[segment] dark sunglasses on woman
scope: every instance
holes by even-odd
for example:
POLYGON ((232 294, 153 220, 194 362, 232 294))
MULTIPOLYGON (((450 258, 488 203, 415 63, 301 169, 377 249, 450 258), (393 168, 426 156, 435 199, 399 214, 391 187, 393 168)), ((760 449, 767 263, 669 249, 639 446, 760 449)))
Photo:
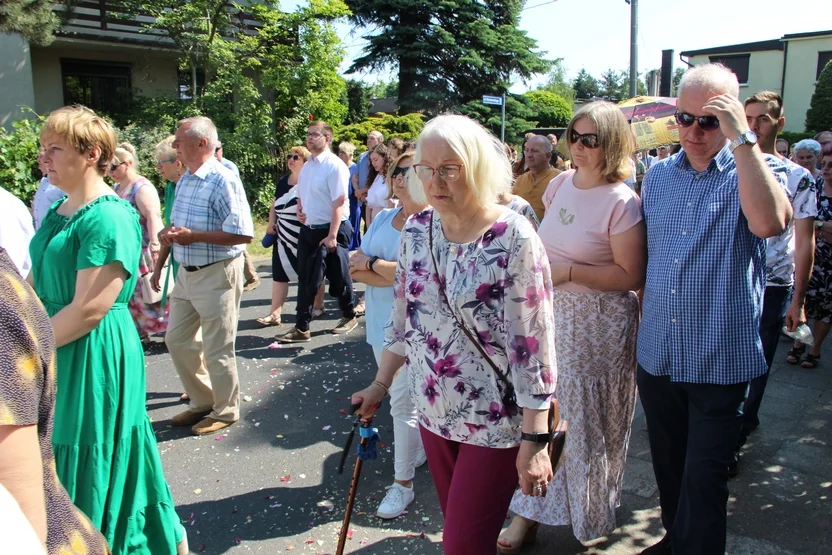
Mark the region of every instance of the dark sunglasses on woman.
POLYGON ((408 172, 410 170, 410 166, 406 167, 402 167, 398 166, 392 171, 391 178, 395 178, 400 175, 405 176, 408 172))
POLYGON ((684 112, 676 111, 675 116, 676 120, 679 125, 685 128, 691 127, 694 123, 698 123, 699 127, 704 131, 712 131, 718 128, 720 124, 718 118, 712 115, 697 116, 684 112))
POLYGON ((586 148, 594 149, 600 147, 597 134, 592 133, 584 134, 580 134, 573 129, 570 134, 568 139, 569 143, 574 144, 580 141, 586 148))
POLYGON ((300 156, 296 154, 291 154, 287 156, 287 161, 292 160, 298 161, 300 158, 300 156))

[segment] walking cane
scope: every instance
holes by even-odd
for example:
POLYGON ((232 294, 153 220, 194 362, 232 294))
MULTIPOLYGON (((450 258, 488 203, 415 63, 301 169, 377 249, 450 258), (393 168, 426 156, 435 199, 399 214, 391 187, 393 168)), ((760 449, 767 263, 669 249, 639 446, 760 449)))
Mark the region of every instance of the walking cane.
MULTIPOLYGON (((336 551, 336 555, 343 555, 360 476, 363 460, 373 460, 378 456, 375 445, 379 438, 377 429, 371 427, 372 418, 362 424, 360 415, 354 423, 343 452, 338 470, 339 475, 343 473, 344 465, 354 437, 356 429, 360 422, 360 436, 358 452, 350 487, 345 514, 340 533, 336 551)), ((351 414, 360 408, 361 404, 359 403, 351 406, 351 414)))

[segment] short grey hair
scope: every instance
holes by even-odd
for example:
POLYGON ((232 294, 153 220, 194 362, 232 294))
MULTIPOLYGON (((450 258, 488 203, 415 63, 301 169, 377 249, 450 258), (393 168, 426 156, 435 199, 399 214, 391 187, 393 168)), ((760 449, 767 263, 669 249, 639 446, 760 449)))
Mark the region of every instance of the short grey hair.
POLYGON ((338 145, 338 149, 339 153, 343 153, 351 158, 353 157, 356 147, 352 143, 347 141, 343 141, 338 145))
POLYGON ((188 128, 185 133, 188 137, 199 139, 207 139, 209 147, 214 148, 220 145, 218 137, 218 133, 215 125, 210 118, 203 116, 196 116, 183 119, 178 122, 177 128, 181 127, 187 124, 188 128))
POLYGON ((371 137, 375 137, 379 142, 383 142, 384 138, 382 133, 381 132, 377 130, 373 130, 368 134, 368 138, 371 137))
POLYGON ((806 150, 812 152, 815 156, 819 156, 822 148, 820 143, 818 141, 811 139, 803 139, 797 143, 794 147, 794 152, 796 153, 802 150, 806 150))
POLYGON ((736 74, 722 64, 716 63, 711 63, 696 66, 686 71, 682 78, 678 88, 679 97, 687 87, 694 87, 706 89, 713 93, 722 94, 726 94, 735 98, 739 98, 739 85, 736 74))
POLYGON ((532 143, 534 140, 542 148, 543 152, 547 154, 551 153, 553 149, 551 141, 546 136, 540 135, 535 135, 526 141, 526 144, 532 143))

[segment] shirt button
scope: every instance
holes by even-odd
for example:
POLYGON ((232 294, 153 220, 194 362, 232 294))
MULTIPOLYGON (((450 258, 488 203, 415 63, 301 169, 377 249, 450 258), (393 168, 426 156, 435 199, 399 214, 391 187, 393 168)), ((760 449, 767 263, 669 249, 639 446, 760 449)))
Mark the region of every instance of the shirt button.
POLYGON ((674 259, 674 264, 678 264, 678 259, 676 259, 678 258, 674 259))
POLYGON ((683 236, 686 236, 686 231, 684 231, 680 234, 683 236))
POLYGON ((676 323, 676 319, 674 318, 670 321, 675 324, 676 323))
POLYGON ((675 295, 676 294, 676 290, 674 289, 672 289, 671 292, 671 294, 675 295))
POLYGON ((692 206, 692 204, 693 203, 689 202, 687 204, 688 207, 692 206))

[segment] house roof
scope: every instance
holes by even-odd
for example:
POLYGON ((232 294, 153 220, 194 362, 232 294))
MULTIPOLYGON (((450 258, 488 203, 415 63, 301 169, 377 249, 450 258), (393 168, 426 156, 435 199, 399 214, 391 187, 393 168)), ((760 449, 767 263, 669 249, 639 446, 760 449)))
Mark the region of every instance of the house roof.
POLYGON ((732 45, 695 50, 685 51, 680 53, 681 56, 690 57, 694 56, 724 54, 745 53, 763 51, 780 50, 781 52, 784 48, 784 44, 779 38, 770 40, 755 42, 732 45))
POLYGON ((398 111, 397 98, 395 97, 388 97, 386 98, 377 98, 369 99, 372 105, 368 112, 371 116, 378 113, 394 114, 398 111))
POLYGON ((823 36, 832 35, 832 30, 825 31, 819 31, 803 33, 792 34, 788 34, 783 36, 782 40, 786 40, 807 38, 823 36))

